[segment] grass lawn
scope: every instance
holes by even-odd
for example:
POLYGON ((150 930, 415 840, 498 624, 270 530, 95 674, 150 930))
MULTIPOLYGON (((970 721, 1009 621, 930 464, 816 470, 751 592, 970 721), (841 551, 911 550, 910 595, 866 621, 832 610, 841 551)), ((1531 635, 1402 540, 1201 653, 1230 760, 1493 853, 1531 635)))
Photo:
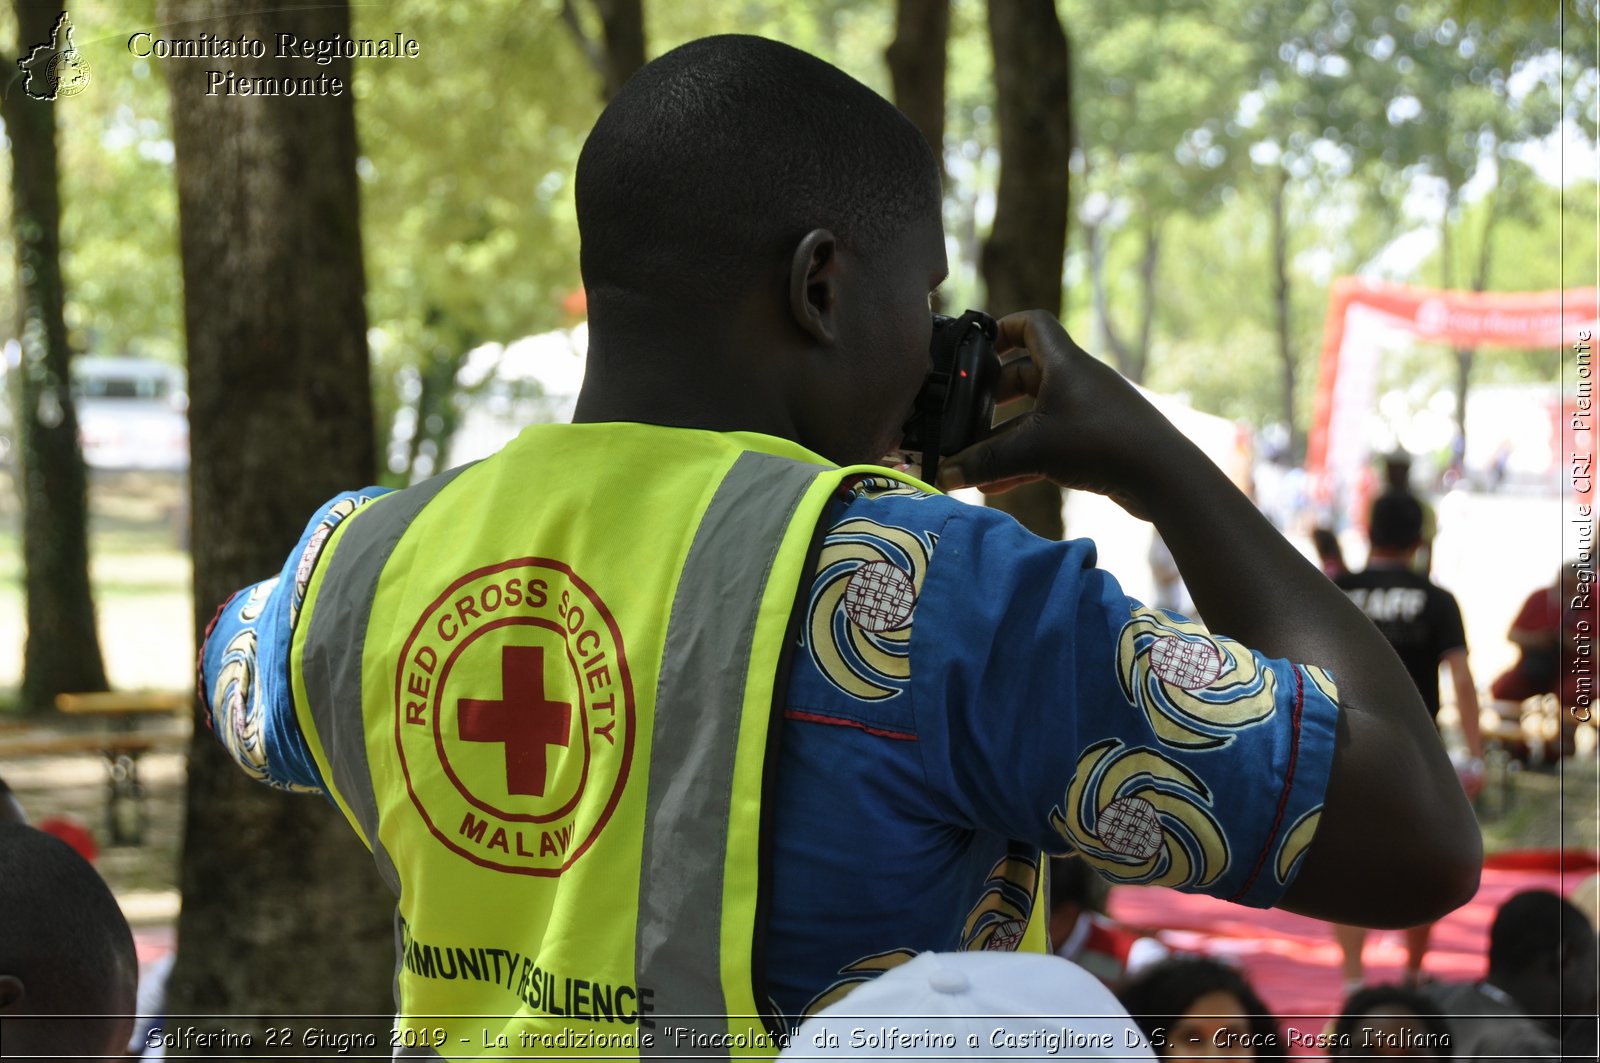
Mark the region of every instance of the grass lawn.
MULTIPOLYGON (((191 603, 191 559, 181 540, 186 519, 185 478, 179 474, 131 473, 93 473, 90 486, 90 539, 91 573, 102 653, 112 687, 123 690, 188 690, 192 684, 194 636, 191 603)), ((0 700, 13 706, 21 675, 24 634, 24 619, 17 494, 8 472, 0 472, 0 700)))

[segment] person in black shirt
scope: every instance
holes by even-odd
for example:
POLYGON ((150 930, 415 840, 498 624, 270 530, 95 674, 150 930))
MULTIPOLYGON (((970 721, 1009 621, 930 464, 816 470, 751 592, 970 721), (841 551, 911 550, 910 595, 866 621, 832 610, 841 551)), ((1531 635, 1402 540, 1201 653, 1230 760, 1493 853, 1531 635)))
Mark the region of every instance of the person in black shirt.
MULTIPOLYGON (((1475 796, 1483 780, 1483 748, 1479 722, 1479 702, 1470 669, 1461 611, 1453 595, 1413 569, 1417 551, 1422 547, 1425 514, 1421 503, 1411 493, 1386 492, 1372 503, 1369 524, 1370 552, 1366 570, 1341 576, 1335 581, 1377 626, 1406 667, 1428 711, 1436 718, 1440 708, 1440 667, 1448 668, 1470 760, 1458 770, 1468 797, 1475 796)), ((1335 932, 1343 953, 1342 971, 1348 991, 1362 983, 1365 929, 1335 924, 1335 932)), ((1420 981, 1432 923, 1406 930, 1407 961, 1405 979, 1408 985, 1420 981)))
POLYGON ((1451 1020, 1455 1057, 1463 1060, 1524 1059, 1595 1060, 1595 1011, 1597 995, 1595 930, 1581 910, 1560 895, 1548 890, 1527 890, 1514 895, 1499 907, 1489 931, 1488 972, 1484 978, 1475 982, 1443 984, 1430 988, 1430 995, 1451 1020))

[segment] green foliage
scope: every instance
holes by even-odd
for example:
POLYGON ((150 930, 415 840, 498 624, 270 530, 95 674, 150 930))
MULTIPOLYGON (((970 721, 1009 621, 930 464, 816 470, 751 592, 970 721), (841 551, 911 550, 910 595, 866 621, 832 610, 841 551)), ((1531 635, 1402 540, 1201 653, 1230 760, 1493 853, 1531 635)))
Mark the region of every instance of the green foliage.
POLYGON ((135 354, 179 362, 183 351, 176 191, 173 172, 167 89, 160 70, 126 52, 126 41, 132 31, 154 25, 153 0, 127 4, 101 2, 72 6, 83 27, 101 27, 107 36, 93 42, 107 53, 93 87, 59 107, 63 186, 63 245, 68 297, 67 318, 81 349, 102 354, 135 354))
MULTIPOLYGON (((1250 185, 1225 196, 1222 208, 1200 217, 1176 215, 1169 228, 1168 249, 1171 260, 1182 263, 1182 280, 1162 286, 1156 326, 1166 343, 1147 383, 1156 390, 1186 394, 1197 408, 1258 426, 1282 421, 1282 376, 1278 359, 1271 285, 1271 242, 1265 190, 1250 185)), ((1329 286, 1333 278, 1353 272, 1387 241, 1383 214, 1365 209, 1355 187, 1343 187, 1328 200, 1318 201, 1291 186, 1289 210, 1299 223, 1290 231, 1289 266, 1292 292, 1290 333, 1299 384, 1296 397, 1297 422, 1304 426, 1310 419, 1329 286), (1325 239, 1328 231, 1344 234, 1338 243, 1325 239)))
POLYGON ((1251 51, 1215 4, 1199 0, 1110 4, 1073 0, 1065 4, 1065 21, 1073 38, 1079 136, 1091 188, 1131 199, 1135 217, 1181 210, 1195 214, 1217 204, 1218 191, 1227 184, 1237 159, 1224 131, 1250 78, 1251 51))
MULTIPOLYGON (((1524 174, 1529 188, 1517 198, 1514 216, 1494 228, 1490 236, 1488 290, 1550 290, 1600 286, 1600 271, 1595 252, 1600 223, 1600 184, 1588 179, 1559 189, 1524 174)), ((1485 348, 1473 371, 1476 383, 1560 382, 1563 359, 1550 349, 1531 350, 1485 348)), ((1457 276, 1468 268, 1467 249, 1475 254, 1489 204, 1481 199, 1464 208, 1450 225, 1461 236, 1451 241, 1457 276)), ((1409 360, 1408 373, 1446 381, 1450 372, 1448 350, 1427 346, 1409 360)), ((1418 268, 1424 277, 1441 274, 1438 248, 1418 268)))
POLYGON ((890 96, 890 78, 882 55, 894 33, 893 0, 815 0, 799 4, 780 0, 723 0, 690 4, 646 0, 647 51, 653 57, 687 41, 708 35, 728 33, 754 34, 780 40, 826 59, 885 96, 890 96))
MULTIPOLYGON (((379 420, 387 424, 401 406, 421 406, 416 418, 436 449, 454 426, 453 379, 467 351, 481 342, 510 340, 572 323, 567 300, 581 289, 571 179, 582 143, 600 108, 597 80, 554 0, 529 5, 516 0, 489 0, 469 7, 446 0, 399 0, 392 4, 356 8, 356 34, 376 36, 403 30, 421 42, 423 61, 358 63, 355 84, 362 151, 363 209, 379 420)), ((888 89, 880 54, 889 37, 892 12, 882 4, 835 0, 813 5, 747 2, 713 9, 667 4, 646 5, 647 49, 652 56, 683 41, 715 32, 755 32, 792 42, 836 60, 881 91, 888 89)))
MULTIPOLYGON (((1157 221, 1162 232, 1149 383, 1189 393, 1201 408, 1262 423, 1280 418, 1268 197, 1280 169, 1288 173, 1290 328, 1304 415, 1314 377, 1328 282, 1341 273, 1370 271, 1387 243, 1413 226, 1439 227, 1437 200, 1419 215, 1416 194, 1432 178, 1457 191, 1450 227, 1451 275, 1465 282, 1477 264, 1489 209, 1479 166, 1492 159, 1498 176, 1488 287, 1524 288, 1592 283, 1594 224, 1592 185, 1560 193, 1522 161, 1524 145, 1565 120, 1594 137, 1596 0, 1566 0, 1564 27, 1548 3, 1477 0, 1213 0, 1058 0, 1073 52, 1079 155, 1072 177, 1075 210, 1095 191, 1114 207, 1104 269, 1114 316, 1128 322, 1137 308, 1144 225, 1157 221)), ((599 111, 599 81, 560 15, 561 0, 395 0, 354 8, 358 37, 407 32, 423 49, 419 61, 357 61, 355 74, 369 314, 381 422, 410 405, 447 432, 455 368, 469 348, 570 324, 566 301, 580 286, 571 176, 584 136, 599 111)), ((127 35, 155 26, 154 0, 73 0, 70 6, 94 78, 87 92, 59 104, 69 325, 78 349, 182 357, 176 214, 166 88, 160 65, 128 55, 127 35)), ((998 165, 985 0, 954 0, 949 47, 946 219, 953 250, 946 306, 981 305, 975 258, 992 209, 998 165)), ((893 34, 894 0, 705 0, 691 5, 645 0, 648 54, 709 33, 757 32, 817 53, 885 94, 890 86, 883 53, 893 34)), ((1093 342, 1086 252, 1076 239, 1065 265, 1067 320, 1081 340, 1093 342)), ((0 333, 9 334, 15 277, 0 269, 0 333)), ((1433 284, 1442 270, 1437 256, 1392 279, 1433 284)), ((1485 374, 1515 372, 1517 356, 1484 358, 1485 374)), ((10 232, 0 232, 0 251, 10 260, 10 232)), ((1 24, 0 47, 14 46, 1 24)))
POLYGON ((940 290, 946 311, 985 305, 977 263, 981 237, 992 219, 999 169, 998 129, 993 112, 993 56, 988 37, 985 4, 979 0, 955 0, 952 5, 947 60, 945 227, 950 245, 950 276, 940 290))
POLYGON ((478 343, 549 330, 566 321, 563 299, 580 286, 570 179, 581 144, 600 107, 595 91, 574 91, 595 78, 552 2, 529 6, 500 0, 467 6, 436 0, 355 7, 354 35, 378 37, 401 31, 420 42, 420 59, 357 62, 355 74, 363 218, 378 424, 386 427, 402 402, 402 381, 422 382, 422 424, 437 446, 453 425, 453 376, 466 352, 478 343))
POLYGON ((421 330, 453 340, 514 337, 562 323, 561 298, 578 285, 570 177, 582 139, 600 107, 593 95, 571 90, 594 78, 551 4, 483 3, 468 7, 434 0, 404 0, 391 4, 355 7, 355 34, 368 37, 403 31, 420 42, 420 60, 359 62, 355 73, 363 200, 363 228, 368 244, 369 311, 376 328, 422 346, 421 330))
MULTIPOLYGON (((153 0, 76 0, 70 6, 76 45, 87 61, 93 78, 84 93, 55 102, 60 175, 65 312, 73 350, 102 355, 136 354, 177 362, 182 356, 181 289, 167 89, 159 70, 127 53, 127 37, 155 25, 153 0)), ((14 304, 11 269, 0 279, 1 325, 8 321, 14 304)), ((12 256, 9 231, 0 237, 7 262, 12 256)))
MULTIPOLYGON (((1288 174, 1290 345, 1298 379, 1297 421, 1308 418, 1329 281, 1338 274, 1373 271, 1386 245, 1413 225, 1438 226, 1416 194, 1434 177, 1457 205, 1451 224, 1452 278, 1466 284, 1484 255, 1481 233, 1491 231, 1489 288, 1560 285, 1559 233, 1593 248, 1594 220, 1570 189, 1563 218, 1556 191, 1519 159, 1524 146, 1550 133, 1564 117, 1593 129, 1593 59, 1582 60, 1569 20, 1565 38, 1550 11, 1517 10, 1500 17, 1456 10, 1442 1, 1396 5, 1369 0, 1314 0, 1301 4, 1243 1, 1206 6, 1210 21, 1193 26, 1186 5, 1072 5, 1070 28, 1081 49, 1081 133, 1090 187, 1144 208, 1128 211, 1106 250, 1105 268, 1114 314, 1138 303, 1137 269, 1144 247, 1138 228, 1169 194, 1163 230, 1150 384, 1187 393, 1202 408, 1260 423, 1282 419, 1280 369, 1276 364, 1269 194, 1280 168, 1288 174), (1175 89, 1167 83, 1190 55, 1202 55, 1216 82, 1192 75, 1175 89), (1193 172, 1197 144, 1218 164, 1209 174, 1193 172), (1229 39, 1207 50, 1210 26, 1226 27, 1229 39), (1483 166, 1497 181, 1467 183, 1483 166)), ((1494 352, 1485 371, 1492 377, 1537 371, 1548 359, 1494 352)), ((1069 298, 1070 322, 1081 337, 1096 336, 1083 292, 1069 298)), ((1391 280, 1438 283, 1438 256, 1391 280)), ((1586 3, 1587 30, 1592 53, 1594 3, 1586 3)), ((1082 284, 1082 265, 1068 269, 1068 280, 1082 284)))

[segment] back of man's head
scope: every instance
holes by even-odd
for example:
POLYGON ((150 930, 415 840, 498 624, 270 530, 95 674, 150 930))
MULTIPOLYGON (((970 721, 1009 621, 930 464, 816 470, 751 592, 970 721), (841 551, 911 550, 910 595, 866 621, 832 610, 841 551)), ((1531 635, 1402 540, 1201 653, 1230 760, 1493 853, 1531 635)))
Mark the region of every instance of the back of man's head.
POLYGON ((882 97, 824 61, 781 43, 752 36, 728 35, 696 40, 666 53, 639 70, 608 104, 585 143, 577 167, 575 189, 584 282, 597 328, 608 311, 670 307, 697 314, 733 307, 759 281, 780 282, 789 256, 805 233, 822 227, 834 233, 842 247, 866 257, 898 235, 919 215, 938 216, 938 170, 932 151, 915 126, 882 97))
POLYGON ((1527 1013, 1552 1014, 1578 1006, 1588 1008, 1595 991, 1595 933, 1582 912, 1555 892, 1544 890, 1530 890, 1514 895, 1499 908, 1491 926, 1488 955, 1490 980, 1514 996, 1527 1013))
POLYGON ((1395 491, 1389 491, 1380 495, 1372 504, 1369 514, 1369 541, 1373 549, 1394 552, 1410 550, 1420 544, 1424 519, 1420 502, 1411 494, 1395 491))
POLYGON ((131 1034, 138 964, 131 931, 113 895, 94 868, 64 842, 41 831, 16 823, 0 823, 0 994, 0 1020, 7 1054, 20 1056, 120 1054, 131 1034), (52 1019, 29 1016, 73 1016, 52 1019))
POLYGON ((1384 456, 1384 479, 1389 488, 1409 491, 1412 462, 1410 454, 1404 451, 1396 451, 1384 456))

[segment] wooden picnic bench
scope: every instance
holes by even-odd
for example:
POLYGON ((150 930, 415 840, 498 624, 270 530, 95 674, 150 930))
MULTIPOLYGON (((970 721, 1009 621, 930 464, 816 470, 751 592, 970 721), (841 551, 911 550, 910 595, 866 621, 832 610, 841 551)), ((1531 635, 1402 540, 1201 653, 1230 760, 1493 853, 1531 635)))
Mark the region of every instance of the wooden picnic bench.
POLYGON ((150 751, 177 749, 187 746, 190 736, 176 732, 149 732, 97 731, 60 734, 15 733, 0 733, 0 759, 33 756, 65 755, 98 751, 109 759, 123 755, 140 755, 150 751))
POLYGON ((29 732, 0 731, 0 758, 98 753, 107 768, 106 824, 111 845, 139 845, 143 842, 145 822, 142 785, 138 774, 140 759, 147 752, 185 749, 190 736, 184 731, 138 729, 136 721, 162 714, 170 717, 189 710, 193 702, 188 694, 161 692, 64 693, 56 697, 56 708, 67 715, 107 717, 108 727, 93 731, 42 734, 29 732))
POLYGON ((193 697, 187 693, 167 692, 113 692, 63 693, 56 696, 55 705, 59 711, 73 715, 102 715, 130 722, 137 716, 155 714, 173 714, 189 711, 193 705, 193 697))

